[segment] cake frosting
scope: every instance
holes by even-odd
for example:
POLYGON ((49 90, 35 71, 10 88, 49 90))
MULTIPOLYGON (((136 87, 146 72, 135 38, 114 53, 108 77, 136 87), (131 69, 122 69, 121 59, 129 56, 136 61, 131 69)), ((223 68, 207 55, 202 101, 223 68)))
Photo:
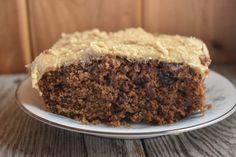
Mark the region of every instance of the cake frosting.
POLYGON ((156 59, 164 62, 185 63, 192 67, 199 69, 203 77, 203 78, 207 75, 208 65, 202 63, 199 57, 203 56, 209 58, 209 53, 205 44, 199 39, 192 37, 187 37, 176 35, 154 35, 145 31, 140 28, 131 28, 123 30, 117 32, 109 33, 95 29, 88 31, 72 33, 73 34, 62 34, 62 36, 50 49, 46 50, 36 57, 30 66, 31 70, 32 86, 37 89, 37 83, 46 71, 58 68, 65 65, 69 65, 78 61, 84 62, 92 57, 100 57, 107 54, 118 56, 124 56, 131 60, 138 60, 142 61, 156 59))

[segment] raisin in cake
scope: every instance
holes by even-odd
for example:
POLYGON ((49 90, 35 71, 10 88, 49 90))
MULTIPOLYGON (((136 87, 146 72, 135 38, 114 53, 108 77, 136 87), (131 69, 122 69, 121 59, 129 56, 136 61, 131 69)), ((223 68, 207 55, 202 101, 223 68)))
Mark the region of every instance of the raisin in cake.
POLYGON ((143 122, 160 125, 174 122, 180 120, 196 111, 203 111, 205 106, 205 91, 204 80, 208 73, 208 67, 210 63, 209 54, 205 44, 198 39, 191 37, 185 37, 177 35, 159 35, 155 36, 147 32, 140 28, 131 28, 112 33, 103 32, 96 29, 90 31, 78 32, 71 34, 63 34, 61 38, 49 49, 43 52, 32 61, 31 68, 32 86, 39 91, 44 100, 46 110, 53 113, 79 120, 84 123, 104 123, 113 126, 118 126, 126 122, 132 122, 136 123, 143 122))

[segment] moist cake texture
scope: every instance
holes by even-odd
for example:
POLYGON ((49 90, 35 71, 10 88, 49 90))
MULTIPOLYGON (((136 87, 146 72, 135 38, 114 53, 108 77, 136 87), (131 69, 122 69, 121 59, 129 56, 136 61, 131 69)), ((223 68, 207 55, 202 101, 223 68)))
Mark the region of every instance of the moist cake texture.
POLYGON ((154 124, 163 124, 172 123, 190 115, 196 111, 203 111, 205 104, 205 91, 204 80, 208 73, 208 66, 210 63, 209 53, 204 43, 198 39, 179 36, 161 35, 155 36, 146 32, 140 28, 136 29, 132 28, 112 33, 108 33, 95 30, 78 33, 63 35, 61 39, 50 49, 43 52, 37 57, 31 65, 31 75, 33 88, 37 89, 44 100, 46 110, 58 114, 82 121, 84 123, 104 123, 113 126, 119 126, 123 123, 132 122, 146 122, 154 124))

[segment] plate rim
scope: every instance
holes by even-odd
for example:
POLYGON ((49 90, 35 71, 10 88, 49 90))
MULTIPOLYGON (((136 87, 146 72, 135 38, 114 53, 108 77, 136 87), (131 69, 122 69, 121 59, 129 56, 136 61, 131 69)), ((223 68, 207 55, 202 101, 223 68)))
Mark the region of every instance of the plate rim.
MULTIPOLYGON (((72 127, 70 126, 66 126, 62 124, 54 122, 51 121, 41 117, 31 112, 25 107, 19 99, 18 93, 20 88, 22 85, 30 76, 28 76, 20 83, 19 83, 15 92, 15 99, 16 103, 19 107, 22 110, 28 115, 33 118, 45 124, 49 125, 62 129, 71 131, 76 132, 87 134, 91 134, 96 135, 94 134, 107 135, 111 135, 109 136, 116 135, 138 135, 142 136, 147 135, 152 135, 150 134, 157 136, 173 134, 178 134, 180 133, 198 129, 209 126, 218 122, 225 119, 231 115, 236 111, 236 102, 233 106, 233 107, 222 115, 216 118, 206 122, 199 124, 191 126, 173 129, 171 130, 160 131, 156 131, 140 133, 136 133, 126 132, 128 133, 120 132, 104 132, 100 131, 90 130, 79 128, 72 127)), ((235 87, 229 79, 228 79, 222 75, 212 70, 209 71, 218 75, 219 75, 226 80, 233 86, 235 91, 236 91, 235 87)))

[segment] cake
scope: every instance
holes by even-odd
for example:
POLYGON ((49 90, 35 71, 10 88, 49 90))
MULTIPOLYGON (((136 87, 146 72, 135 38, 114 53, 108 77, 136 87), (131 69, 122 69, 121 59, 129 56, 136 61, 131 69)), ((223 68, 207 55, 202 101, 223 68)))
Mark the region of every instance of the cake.
POLYGON ((155 125, 160 125, 172 123, 191 115, 196 111, 203 112, 205 107, 205 89, 204 80, 208 74, 208 67, 211 61, 209 55, 206 45, 199 39, 192 37, 187 37, 176 35, 154 35, 145 31, 140 28, 130 28, 114 32, 106 32, 95 29, 88 31, 65 34, 49 49, 44 51, 36 57, 30 66, 32 83, 32 87, 36 89, 42 97, 45 103, 45 110, 80 121, 85 124, 90 123, 96 124, 101 123, 111 126, 119 126, 124 124, 137 123, 149 123, 155 125))

